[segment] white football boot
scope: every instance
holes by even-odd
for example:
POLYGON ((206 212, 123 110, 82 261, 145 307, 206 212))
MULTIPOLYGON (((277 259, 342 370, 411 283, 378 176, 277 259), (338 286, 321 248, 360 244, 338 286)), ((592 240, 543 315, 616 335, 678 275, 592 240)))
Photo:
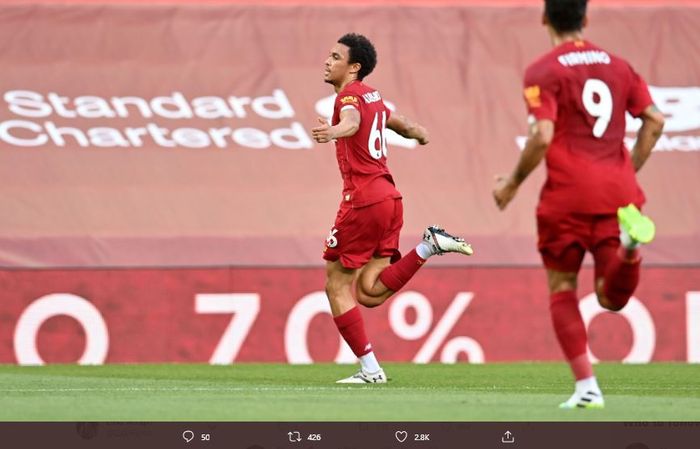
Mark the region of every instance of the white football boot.
POLYGON ((431 245, 434 254, 438 255, 442 255, 449 252, 460 253, 468 256, 473 254, 473 250, 470 244, 466 243, 463 238, 452 236, 443 229, 435 225, 425 228, 423 239, 431 245))
POLYGON ((604 408, 604 400, 602 394, 599 390, 597 391, 588 390, 582 393, 576 392, 566 401, 560 404, 559 409, 573 409, 577 408, 598 409, 604 408))
POLYGON ((367 373, 364 369, 360 369, 357 373, 352 376, 336 381, 336 383, 343 384, 356 384, 379 383, 387 383, 387 378, 383 370, 380 367, 379 371, 372 373, 367 373))

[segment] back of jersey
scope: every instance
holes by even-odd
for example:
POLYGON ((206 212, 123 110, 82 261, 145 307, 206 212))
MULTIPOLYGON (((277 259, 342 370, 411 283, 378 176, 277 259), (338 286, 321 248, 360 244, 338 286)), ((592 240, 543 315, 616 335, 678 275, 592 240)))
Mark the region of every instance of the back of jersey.
POLYGON ((588 42, 576 41, 562 44, 530 66, 526 74, 525 83, 529 111, 537 120, 548 119, 555 123, 554 139, 547 153, 548 180, 543 190, 542 199, 545 207, 551 206, 570 211, 574 209, 570 203, 577 196, 575 211, 583 213, 613 213, 619 206, 634 202, 641 206, 643 196, 636 182, 629 155, 624 145, 627 111, 636 117, 652 103, 646 84, 625 61, 588 42))

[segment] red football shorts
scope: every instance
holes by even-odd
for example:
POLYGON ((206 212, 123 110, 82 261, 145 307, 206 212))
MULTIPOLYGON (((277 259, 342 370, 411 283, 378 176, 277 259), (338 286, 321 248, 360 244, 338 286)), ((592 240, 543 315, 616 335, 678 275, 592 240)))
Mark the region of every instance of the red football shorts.
POLYGON ((326 240, 323 256, 326 261, 335 261, 339 260, 343 267, 350 269, 356 269, 362 267, 373 257, 390 257, 394 259, 400 256, 399 249, 399 236, 403 223, 403 207, 401 199, 390 198, 383 201, 360 208, 352 208, 349 203, 343 202, 338 212, 335 223, 326 240))
POLYGON ((579 272, 586 251, 590 251, 594 259, 596 278, 602 277, 605 268, 610 258, 615 256, 616 252, 620 245, 619 236, 619 227, 616 214, 589 215, 585 214, 574 214, 562 215, 537 212, 538 248, 545 267, 551 270, 563 272, 579 272))

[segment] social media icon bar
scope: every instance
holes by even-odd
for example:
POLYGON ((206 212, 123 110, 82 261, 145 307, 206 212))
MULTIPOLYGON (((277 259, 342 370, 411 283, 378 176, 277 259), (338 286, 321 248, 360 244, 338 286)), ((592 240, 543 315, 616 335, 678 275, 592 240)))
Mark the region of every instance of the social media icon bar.
POLYGON ((515 438, 513 434, 509 431, 506 431, 502 437, 501 441, 506 444, 515 443, 515 438))
POLYGON ((286 434, 288 434, 289 442, 296 443, 301 441, 301 435, 299 431, 291 431, 286 434))
POLYGON ((402 443, 407 439, 408 435, 407 431, 403 430, 399 431, 396 431, 395 434, 395 438, 401 443, 402 443))

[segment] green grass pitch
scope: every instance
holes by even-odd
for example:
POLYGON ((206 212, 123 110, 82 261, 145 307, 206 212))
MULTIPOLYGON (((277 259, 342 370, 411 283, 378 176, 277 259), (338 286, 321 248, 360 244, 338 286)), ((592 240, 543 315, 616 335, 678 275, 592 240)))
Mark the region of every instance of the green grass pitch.
POLYGON ((460 364, 450 365, 433 364, 423 365, 388 363, 384 367, 391 381, 385 385, 335 385, 334 380, 353 374, 356 366, 327 364, 301 365, 271 364, 242 364, 223 366, 172 364, 168 365, 114 365, 96 366, 52 365, 41 367, 0 366, 0 421, 364 421, 700 421, 700 365, 663 363, 645 365, 599 364, 595 369, 606 399, 605 410, 558 410, 557 404, 567 398, 574 389, 568 368, 564 363, 496 363, 481 365, 460 364))

